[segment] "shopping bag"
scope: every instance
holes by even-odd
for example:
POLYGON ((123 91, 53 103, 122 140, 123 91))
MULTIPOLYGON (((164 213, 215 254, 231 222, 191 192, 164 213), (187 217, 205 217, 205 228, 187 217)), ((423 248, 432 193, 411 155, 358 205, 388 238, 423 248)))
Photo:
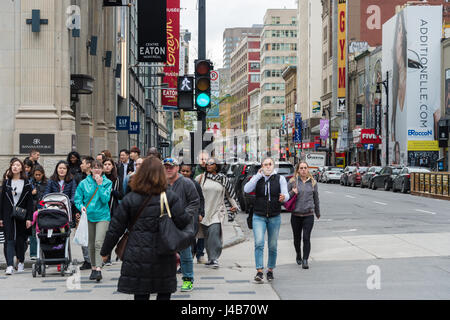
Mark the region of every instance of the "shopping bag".
POLYGON ((79 224, 74 237, 74 243, 83 247, 87 247, 89 238, 88 235, 88 224, 87 215, 86 213, 82 213, 81 215, 79 224))

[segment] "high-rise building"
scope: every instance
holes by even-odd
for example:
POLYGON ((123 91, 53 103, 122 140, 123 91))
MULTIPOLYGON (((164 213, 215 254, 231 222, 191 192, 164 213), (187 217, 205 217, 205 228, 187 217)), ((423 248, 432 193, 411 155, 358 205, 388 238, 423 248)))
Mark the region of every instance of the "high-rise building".
POLYGON ((262 30, 263 26, 261 25, 252 25, 252 27, 246 27, 228 28, 224 30, 223 37, 223 68, 229 69, 231 66, 231 58, 232 52, 236 49, 240 42, 243 37, 250 36, 255 36, 255 35, 259 36, 262 30))
MULTIPOLYGON (((297 65, 297 48, 298 44, 297 37, 298 32, 297 19, 297 9, 268 9, 264 17, 264 27, 261 36, 261 78, 260 91, 261 102, 260 106, 261 110, 261 129, 272 130, 276 130, 280 129, 280 123, 285 115, 285 82, 282 76, 283 69, 290 65, 297 65)), ((273 146, 272 153, 282 151, 283 147, 277 146, 269 140, 268 146, 273 146)), ((281 144, 286 144, 287 135, 283 134, 281 138, 281 144)))

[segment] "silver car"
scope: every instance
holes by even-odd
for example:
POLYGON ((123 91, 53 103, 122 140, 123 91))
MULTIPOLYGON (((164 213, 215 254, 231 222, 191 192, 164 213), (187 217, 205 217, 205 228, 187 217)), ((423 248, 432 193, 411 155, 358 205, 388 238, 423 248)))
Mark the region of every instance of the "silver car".
POLYGON ((324 173, 322 179, 322 181, 326 183, 335 182, 339 183, 340 181, 341 176, 343 173, 343 172, 342 168, 336 167, 331 167, 326 171, 324 173))

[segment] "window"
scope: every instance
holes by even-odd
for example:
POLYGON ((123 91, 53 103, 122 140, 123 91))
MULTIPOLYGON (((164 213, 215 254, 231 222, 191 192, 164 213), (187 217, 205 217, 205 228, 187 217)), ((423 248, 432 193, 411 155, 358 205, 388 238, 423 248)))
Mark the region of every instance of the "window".
POLYGON ((323 92, 324 96, 328 91, 327 84, 327 79, 323 79, 323 92))
POLYGON ((260 68, 260 63, 258 62, 253 62, 251 63, 250 64, 250 69, 251 71, 255 70, 259 70, 260 68))
POLYGON ((256 82, 260 82, 260 75, 258 74, 251 74, 250 77, 250 82, 254 83, 256 82))
POLYGON ((272 24, 280 24, 280 17, 278 16, 273 16, 272 19, 272 24))

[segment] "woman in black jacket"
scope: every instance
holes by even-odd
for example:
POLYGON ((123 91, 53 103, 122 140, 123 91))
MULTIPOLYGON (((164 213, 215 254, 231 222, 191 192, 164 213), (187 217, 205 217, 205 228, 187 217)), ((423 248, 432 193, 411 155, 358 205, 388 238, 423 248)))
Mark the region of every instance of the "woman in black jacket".
MULTIPOLYGON (((45 172, 44 168, 40 165, 36 165, 33 170, 30 181, 34 188, 32 192, 33 204, 33 212, 41 208, 39 203, 42 199, 46 189, 48 181, 47 177, 45 176, 45 172)), ((30 256, 31 260, 35 260, 37 256, 37 249, 36 232, 36 228, 32 228, 32 235, 30 238, 30 256)))
POLYGON ((2 186, 2 191, 0 199, 0 227, 4 227, 5 241, 5 248, 6 246, 5 256, 7 264, 6 274, 11 275, 14 271, 14 256, 17 256, 18 262, 18 272, 24 272, 25 250, 25 245, 27 237, 31 235, 32 215, 33 204, 32 197, 32 187, 26 175, 23 162, 18 159, 12 159, 8 172, 2 186), (25 222, 12 217, 14 206, 26 209, 26 215, 25 222))
MULTIPOLYGON (((107 178, 112 181, 111 197, 110 198, 109 205, 111 217, 113 217, 114 213, 118 210, 119 204, 119 200, 122 200, 123 196, 123 183, 122 179, 118 176, 117 169, 115 162, 111 158, 107 158, 103 163, 104 167, 104 172, 107 178)), ((104 265, 111 265, 111 255, 108 259, 104 265)))
POLYGON ((121 202, 118 211, 114 214, 107 232, 101 252, 104 262, 120 238, 136 216, 142 205, 143 209, 129 235, 126 249, 124 253, 122 266, 118 286, 118 292, 134 294, 136 300, 148 300, 151 293, 158 293, 157 300, 169 300, 172 293, 176 292, 177 288, 176 267, 177 267, 176 254, 157 255, 157 247, 159 242, 158 223, 160 212, 160 193, 166 192, 174 223, 180 229, 184 228, 190 221, 190 215, 185 213, 181 201, 176 194, 166 190, 167 184, 164 168, 160 160, 152 156, 144 160, 138 172, 130 182, 133 191, 125 196, 121 202))

